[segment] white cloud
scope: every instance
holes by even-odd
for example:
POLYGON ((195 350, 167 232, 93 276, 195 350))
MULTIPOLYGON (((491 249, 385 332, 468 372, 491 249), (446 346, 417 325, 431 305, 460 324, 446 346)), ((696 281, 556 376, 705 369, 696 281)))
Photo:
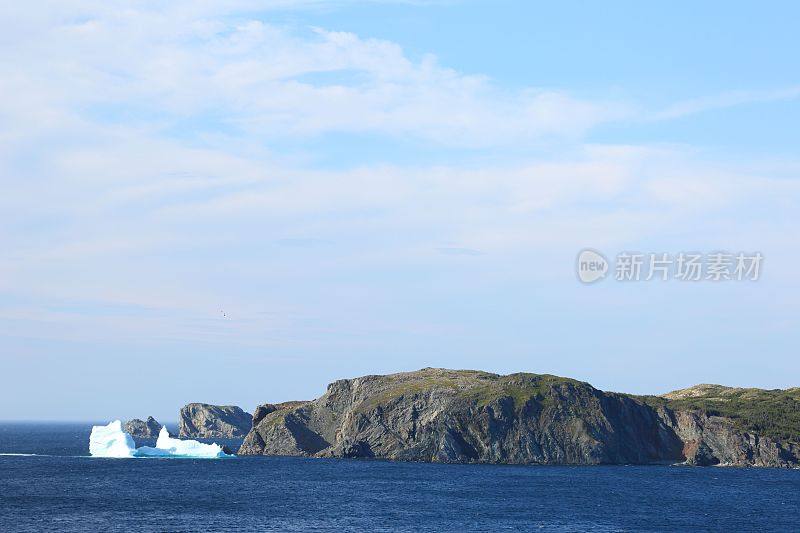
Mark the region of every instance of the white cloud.
MULTIPOLYGON (((754 205, 796 218, 787 202, 799 194, 791 183, 709 159, 684 147, 585 145, 585 132, 608 121, 635 118, 632 105, 579 98, 543 87, 508 91, 482 76, 466 74, 441 66, 433 56, 412 61, 397 44, 324 29, 297 31, 270 24, 268 13, 255 13, 254 3, 175 2, 165 6, 150 4, 56 2, 36 11, 16 5, 1 19, 7 45, 0 48, 0 198, 1 290, 38 301, 54 299, 128 303, 164 311, 164 316, 133 326, 116 317, 102 324, 137 334, 136 328, 185 337, 216 330, 201 321, 216 314, 221 301, 244 317, 271 310, 293 318, 279 324, 296 333, 308 316, 339 317, 332 303, 345 294, 359 305, 401 283, 404 268, 439 272, 444 283, 450 279, 450 260, 500 265, 504 271, 536 281, 548 280, 560 266, 533 271, 527 262, 514 260, 534 252, 547 257, 588 244, 600 247, 694 237, 696 227, 711 216, 730 225, 706 236, 731 241, 754 221, 769 227, 755 212, 741 218, 739 209, 754 205), (352 164, 341 170, 314 170, 274 153, 269 147, 288 137, 301 140, 342 131, 414 139, 435 147, 510 150, 516 157, 502 163, 472 158, 437 164, 402 163, 352 164), (280 246, 289 241, 330 243, 323 246, 280 246)), ((47 312, 40 316, 92 331, 94 319, 47 312)), ((681 103, 657 117, 664 119, 696 112, 718 103, 681 103)), ((252 339, 276 325, 274 318, 255 320, 245 328, 252 339)), ((39 308, 22 306, 4 314, 32 320, 39 308)), ((243 331, 225 326, 220 335, 240 336, 243 331)), ((796 162, 776 163, 776 169, 791 167, 796 174, 796 162)), ((730 106, 746 97, 722 99, 730 106)))
POLYGON ((217 8, 195 9, 195 4, 176 3, 164 8, 101 6, 75 14, 50 15, 30 22, 28 30, 3 56, 2 111, 15 122, 32 112, 39 115, 46 130, 77 115, 113 120, 118 117, 162 127, 188 117, 203 117, 241 132, 270 139, 288 136, 312 136, 330 132, 365 132, 430 140, 446 145, 476 147, 528 143, 543 139, 579 136, 595 125, 628 113, 624 105, 611 102, 591 102, 545 88, 506 92, 481 76, 467 75, 442 67, 430 56, 415 63, 396 44, 323 29, 299 33, 258 20, 243 18, 254 14, 234 8, 223 14, 217 8), (330 74, 326 82, 313 81, 314 75, 330 74))

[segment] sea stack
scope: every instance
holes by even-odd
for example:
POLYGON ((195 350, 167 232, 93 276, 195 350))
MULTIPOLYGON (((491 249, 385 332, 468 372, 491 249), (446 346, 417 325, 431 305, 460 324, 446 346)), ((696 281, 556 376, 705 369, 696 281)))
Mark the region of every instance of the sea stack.
POLYGON ((133 419, 126 422, 123 427, 123 430, 135 438, 157 438, 162 426, 154 417, 149 416, 146 421, 139 419, 133 419))
POLYGON ((202 403, 190 403, 181 408, 179 415, 179 438, 236 438, 245 437, 252 427, 252 415, 246 412, 237 406, 225 405, 214 405, 202 403))

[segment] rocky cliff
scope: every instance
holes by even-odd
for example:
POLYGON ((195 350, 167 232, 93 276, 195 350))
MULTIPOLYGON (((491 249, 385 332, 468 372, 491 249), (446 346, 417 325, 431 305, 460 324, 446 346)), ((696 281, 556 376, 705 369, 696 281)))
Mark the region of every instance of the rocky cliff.
POLYGON ((786 441, 738 429, 735 420, 726 417, 710 415, 705 411, 673 411, 669 423, 684 444, 683 451, 684 460, 686 464, 701 466, 721 465, 727 466, 800 467, 800 445, 796 442, 786 441))
POLYGON ((252 416, 237 406, 222 406, 199 403, 191 403, 181 408, 179 415, 179 438, 235 438, 245 436, 250 430, 252 426, 252 416))
POLYGON ((254 415, 253 425, 239 451, 240 455, 285 455, 331 457, 372 457, 402 460, 465 463, 469 462, 529 464, 633 464, 686 462, 690 464, 751 464, 761 466, 796 466, 800 450, 789 442, 742 431, 733 420, 695 409, 673 410, 669 398, 645 398, 601 391, 584 382, 554 376, 519 373, 505 376, 476 371, 425 369, 415 372, 340 380, 329 385, 326 393, 315 401, 261 406, 254 415))
POLYGON ((768 390, 726 387, 704 384, 666 394, 656 401, 649 399, 648 403, 666 407, 665 423, 674 430, 684 444, 683 454, 687 464, 706 466, 711 465, 787 467, 797 467, 800 463, 800 388, 784 390, 768 390))
POLYGON ((162 425, 155 419, 151 416, 149 416, 146 421, 139 419, 133 419, 126 422, 123 426, 123 431, 130 434, 133 438, 157 438, 162 425))

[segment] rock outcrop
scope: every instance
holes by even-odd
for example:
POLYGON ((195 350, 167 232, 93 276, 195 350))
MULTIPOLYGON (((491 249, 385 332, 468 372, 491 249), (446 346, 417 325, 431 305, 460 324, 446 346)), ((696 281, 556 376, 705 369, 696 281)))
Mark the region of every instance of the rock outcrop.
POLYGON ((277 404, 270 404, 270 403, 259 405, 255 410, 252 416, 252 427, 254 427, 265 417, 269 414, 276 411, 293 409, 301 407, 310 402, 306 401, 289 401, 277 404))
POLYGON ((285 455, 327 457, 371 457, 401 460, 458 463, 569 464, 636 464, 685 462, 689 464, 747 464, 759 466, 795 466, 800 454, 797 445, 740 431, 730 419, 708 415, 695 410, 673 411, 667 398, 649 399, 601 391, 584 382, 554 376, 519 373, 505 376, 476 371, 425 369, 415 372, 340 380, 329 385, 326 393, 315 401, 261 406, 254 412, 253 425, 239 451, 239 455, 285 455))
POLYGON ((252 426, 252 416, 237 406, 222 406, 199 403, 191 403, 181 408, 179 415, 179 438, 233 438, 244 437, 250 430, 252 426))
POLYGON ((800 463, 800 444, 784 441, 738 429, 731 418, 709 415, 702 411, 675 411, 669 423, 684 444, 683 453, 685 464, 703 466, 719 465, 724 466, 797 467, 800 463))
POLYGON ((701 384, 687 389, 675 391, 662 396, 668 409, 668 415, 665 421, 685 443, 683 453, 686 464, 705 466, 714 465, 737 466, 797 467, 800 463, 800 389, 772 390, 726 387, 718 385, 701 384))
POLYGON ((240 454, 266 454, 347 457, 374 457, 418 461, 562 464, 637 463, 681 460, 682 443, 651 407, 626 395, 602 392, 585 383, 547 375, 517 374, 502 376, 483 372, 425 369, 417 372, 342 380, 332 383, 321 398, 297 407, 271 411, 257 422, 240 449, 240 454))
POLYGON ((139 419, 133 419, 126 422, 123 426, 123 430, 135 438, 157 438, 162 426, 158 421, 151 416, 149 416, 146 421, 139 419))

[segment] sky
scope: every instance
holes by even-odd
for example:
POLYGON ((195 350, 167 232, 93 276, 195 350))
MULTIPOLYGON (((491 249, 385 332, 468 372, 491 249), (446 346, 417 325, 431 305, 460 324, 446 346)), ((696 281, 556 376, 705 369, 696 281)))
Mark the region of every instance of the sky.
POLYGON ((95 420, 152 416, 171 423, 185 402, 236 404, 250 411, 260 403, 315 398, 335 379, 436 367, 558 374, 584 380, 604 390, 657 394, 703 382, 778 389, 800 385, 798 355, 800 179, 800 4, 793 2, 539 2, 502 0, 398 1, 42 1, 4 2, 0 20, 0 419, 95 420), (612 276, 589 285, 577 281, 576 256, 584 248, 599 250, 610 260, 623 251, 662 253, 733 251, 764 255, 757 281, 616 281, 612 276))

